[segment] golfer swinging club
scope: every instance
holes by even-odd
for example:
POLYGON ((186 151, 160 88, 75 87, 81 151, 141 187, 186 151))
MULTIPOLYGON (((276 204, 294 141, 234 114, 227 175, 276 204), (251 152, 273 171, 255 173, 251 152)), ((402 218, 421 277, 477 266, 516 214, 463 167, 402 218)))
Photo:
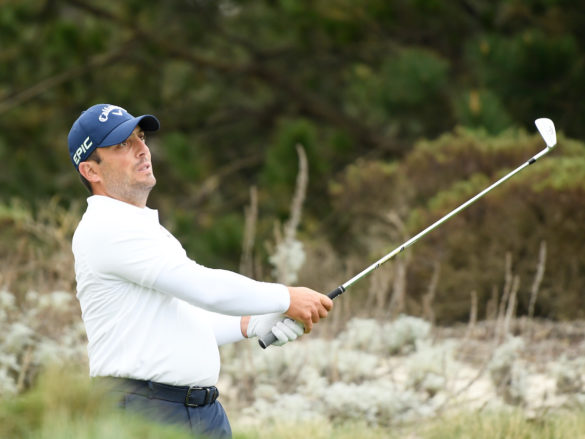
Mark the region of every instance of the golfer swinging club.
POLYGON ((159 121, 152 114, 135 117, 117 105, 98 104, 84 111, 74 123, 67 138, 70 157, 83 182, 91 193, 86 211, 75 232, 72 245, 74 255, 78 297, 87 334, 90 377, 106 377, 120 393, 120 406, 166 423, 183 425, 194 433, 217 437, 231 437, 231 428, 223 408, 217 399, 219 393, 216 387, 220 366, 219 345, 273 332, 279 345, 296 339, 329 313, 333 304, 327 296, 307 288, 260 282, 229 271, 205 268, 190 259, 181 245, 159 222, 157 211, 146 207, 148 197, 156 182, 144 133, 159 130, 159 121))

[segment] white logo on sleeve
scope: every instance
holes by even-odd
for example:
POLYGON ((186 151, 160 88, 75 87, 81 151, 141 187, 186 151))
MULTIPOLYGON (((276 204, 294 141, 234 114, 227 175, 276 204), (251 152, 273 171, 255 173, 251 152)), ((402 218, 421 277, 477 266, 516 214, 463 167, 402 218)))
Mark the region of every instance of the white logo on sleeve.
POLYGON ((124 109, 118 106, 113 105, 109 105, 105 107, 104 107, 99 117, 99 121, 102 122, 107 122, 110 114, 118 116, 122 116, 123 114, 124 109))

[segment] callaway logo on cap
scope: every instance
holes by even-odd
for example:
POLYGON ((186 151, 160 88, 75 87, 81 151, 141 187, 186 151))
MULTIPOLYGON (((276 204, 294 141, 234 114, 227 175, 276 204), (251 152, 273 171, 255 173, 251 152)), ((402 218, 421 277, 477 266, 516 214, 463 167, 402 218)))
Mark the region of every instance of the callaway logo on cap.
POLYGON ((91 107, 82 113, 74 123, 68 135, 68 146, 71 159, 76 169, 78 169, 79 164, 87 159, 96 148, 111 146, 121 143, 129 137, 136 126, 140 126, 144 131, 157 131, 160 126, 158 119, 152 115, 133 116, 124 109, 118 106, 107 104, 99 104, 91 107))

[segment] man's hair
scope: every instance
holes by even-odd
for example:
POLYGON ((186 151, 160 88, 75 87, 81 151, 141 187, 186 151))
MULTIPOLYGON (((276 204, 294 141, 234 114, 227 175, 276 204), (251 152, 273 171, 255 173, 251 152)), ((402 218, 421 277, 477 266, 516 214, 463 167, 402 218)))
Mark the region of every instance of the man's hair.
MULTIPOLYGON (((96 148, 85 161, 94 161, 99 164, 100 162, 101 164, 101 158, 98 153, 98 148, 96 148)), ((80 177, 81 181, 91 194, 93 195, 93 190, 92 190, 90 182, 80 173, 80 177)))

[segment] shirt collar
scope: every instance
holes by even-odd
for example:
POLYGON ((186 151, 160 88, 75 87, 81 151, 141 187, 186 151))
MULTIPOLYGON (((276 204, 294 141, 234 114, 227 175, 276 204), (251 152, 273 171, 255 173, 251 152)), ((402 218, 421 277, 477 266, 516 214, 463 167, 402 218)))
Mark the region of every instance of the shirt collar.
POLYGON ((114 211, 123 212, 129 214, 144 216, 154 221, 159 222, 158 210, 147 207, 142 208, 123 201, 121 201, 111 197, 100 195, 93 195, 87 198, 87 203, 90 208, 94 207, 111 209, 114 211))

